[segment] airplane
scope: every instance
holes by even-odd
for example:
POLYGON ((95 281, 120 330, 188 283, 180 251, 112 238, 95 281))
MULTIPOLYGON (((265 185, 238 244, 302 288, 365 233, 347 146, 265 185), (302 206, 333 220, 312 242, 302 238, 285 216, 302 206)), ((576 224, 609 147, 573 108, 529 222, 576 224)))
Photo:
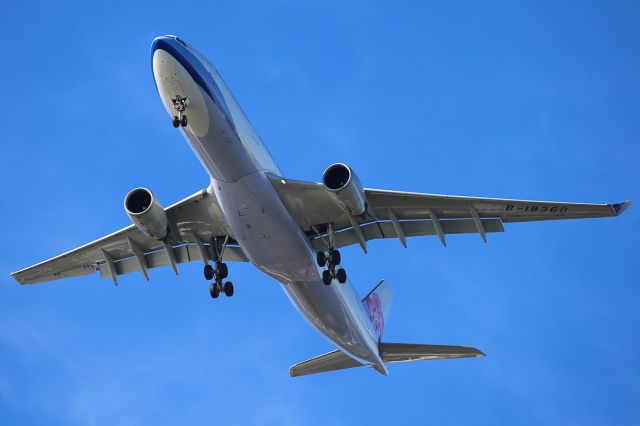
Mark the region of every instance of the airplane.
POLYGON ((139 271, 149 281, 149 269, 170 265, 177 276, 179 263, 202 261, 204 277, 210 284, 210 297, 233 296, 234 288, 226 262, 250 262, 263 272, 278 281, 294 306, 320 333, 337 346, 335 350, 292 366, 289 373, 292 377, 362 366, 367 366, 384 375, 388 374, 387 364, 408 361, 481 357, 484 353, 473 347, 383 342, 382 337, 393 298, 391 286, 383 280, 363 299, 357 295, 342 264, 340 248, 358 244, 366 254, 368 241, 379 239, 398 239, 405 248, 409 237, 437 236, 444 246, 448 234, 478 234, 485 243, 489 233, 504 231, 503 223, 617 216, 630 206, 630 201, 612 204, 593 204, 499 199, 406 192, 364 188, 352 167, 342 163, 331 164, 323 173, 320 183, 289 179, 284 176, 218 72, 204 56, 178 36, 168 35, 155 38, 151 45, 152 74, 159 96, 171 119, 172 125, 181 132, 210 176, 209 186, 165 209, 150 189, 134 188, 124 198, 124 210, 133 223, 118 231, 70 251, 12 274, 20 284, 32 284, 97 273, 117 284, 121 275, 139 271))

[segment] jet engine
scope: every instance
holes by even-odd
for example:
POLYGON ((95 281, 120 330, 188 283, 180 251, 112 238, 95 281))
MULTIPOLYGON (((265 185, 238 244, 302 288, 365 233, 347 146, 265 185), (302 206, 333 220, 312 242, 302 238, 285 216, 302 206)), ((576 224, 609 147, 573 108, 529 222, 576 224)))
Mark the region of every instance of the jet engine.
POLYGON ((169 221, 165 211, 151 191, 145 188, 135 188, 127 194, 124 201, 124 205, 126 213, 139 230, 145 235, 154 239, 161 240, 165 238, 169 231, 169 221))
POLYGON ((323 174, 323 186, 342 210, 354 216, 359 216, 365 213, 367 209, 367 202, 364 190, 357 176, 349 166, 341 163, 335 163, 327 168, 323 174))

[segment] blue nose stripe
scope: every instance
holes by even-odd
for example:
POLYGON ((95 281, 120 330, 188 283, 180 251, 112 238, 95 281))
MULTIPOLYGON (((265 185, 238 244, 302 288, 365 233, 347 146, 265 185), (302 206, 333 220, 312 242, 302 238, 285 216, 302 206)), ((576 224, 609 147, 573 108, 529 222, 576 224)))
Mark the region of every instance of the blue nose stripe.
POLYGON ((177 60, 186 70, 192 78, 223 112, 230 124, 235 129, 233 125, 230 112, 221 91, 213 78, 198 59, 185 47, 179 44, 176 40, 166 37, 159 37, 153 40, 151 47, 151 57, 153 62, 153 53, 159 49, 164 50, 177 60))

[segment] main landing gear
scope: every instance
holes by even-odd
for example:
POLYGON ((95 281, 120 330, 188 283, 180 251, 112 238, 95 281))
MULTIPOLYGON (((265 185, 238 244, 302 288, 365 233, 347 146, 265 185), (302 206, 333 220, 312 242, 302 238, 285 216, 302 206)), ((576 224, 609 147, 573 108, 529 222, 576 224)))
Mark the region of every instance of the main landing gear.
POLYGON ((341 255, 339 251, 335 249, 335 233, 333 224, 328 224, 329 249, 328 253, 322 252, 317 252, 317 265, 323 268, 326 266, 328 267, 322 272, 322 280, 325 285, 330 285, 333 279, 337 279, 339 283, 345 283, 347 278, 346 270, 343 268, 336 269, 336 267, 340 265, 341 261, 341 255))
POLYGON ((174 128, 182 127, 186 127, 188 123, 187 117, 184 113, 186 108, 189 106, 190 102, 188 97, 184 97, 184 98, 177 94, 176 98, 172 99, 173 104, 174 108, 178 113, 178 115, 173 117, 172 123, 174 128))
POLYGON ((341 256, 338 250, 331 249, 328 253, 322 252, 317 252, 317 262, 320 267, 327 267, 322 274, 323 283, 326 285, 330 285, 333 279, 337 279, 339 283, 345 283, 347 277, 346 270, 343 268, 336 269, 336 267, 340 265, 341 261, 341 256))
POLYGON ((213 299, 218 298, 222 291, 228 298, 234 295, 234 287, 232 282, 228 281, 223 283, 223 281, 228 275, 228 268, 226 264, 222 262, 222 256, 228 240, 228 236, 222 243, 219 238, 214 238, 212 241, 212 246, 214 254, 215 268, 209 264, 205 265, 204 270, 204 275, 206 280, 214 280, 210 285, 210 294, 213 299))

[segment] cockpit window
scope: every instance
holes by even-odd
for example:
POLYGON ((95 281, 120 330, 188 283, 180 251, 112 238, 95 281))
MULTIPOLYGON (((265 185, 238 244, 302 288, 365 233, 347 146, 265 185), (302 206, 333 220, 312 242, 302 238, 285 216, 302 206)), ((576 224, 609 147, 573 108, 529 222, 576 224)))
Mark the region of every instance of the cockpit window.
POLYGON ((165 37, 169 37, 174 39, 181 44, 186 47, 188 47, 187 43, 185 41, 178 37, 174 35, 168 35, 165 37))

